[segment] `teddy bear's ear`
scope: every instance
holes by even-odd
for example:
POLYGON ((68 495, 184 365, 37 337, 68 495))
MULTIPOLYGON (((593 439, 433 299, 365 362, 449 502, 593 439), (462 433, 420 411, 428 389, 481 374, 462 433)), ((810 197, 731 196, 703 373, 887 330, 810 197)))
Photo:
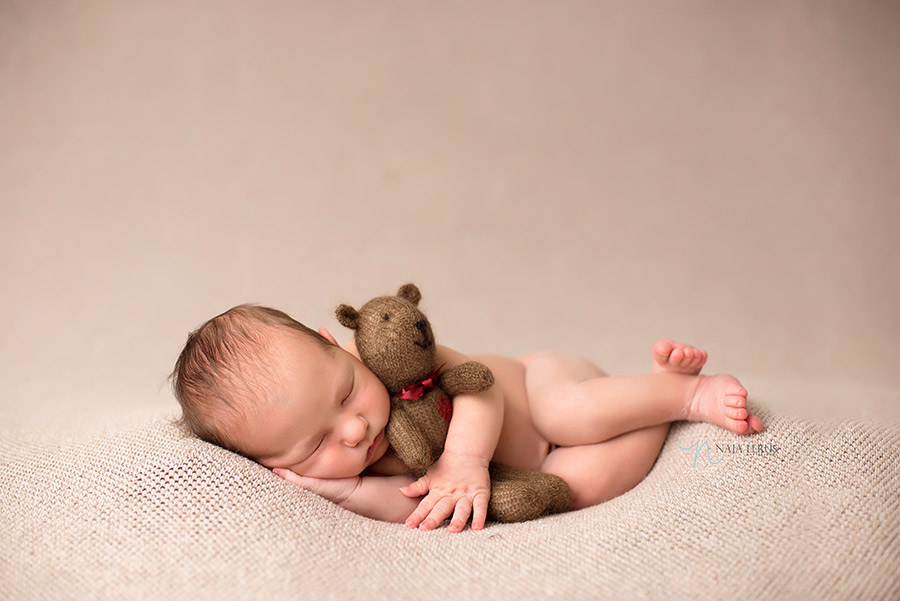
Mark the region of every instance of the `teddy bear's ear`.
POLYGON ((338 321, 343 325, 348 328, 356 330, 359 325, 359 314, 354 308, 348 305, 342 304, 336 309, 336 316, 338 321))
POLYGON ((418 305, 421 298, 421 294, 418 288, 413 283, 407 283, 399 289, 397 296, 410 302, 414 305, 418 305))

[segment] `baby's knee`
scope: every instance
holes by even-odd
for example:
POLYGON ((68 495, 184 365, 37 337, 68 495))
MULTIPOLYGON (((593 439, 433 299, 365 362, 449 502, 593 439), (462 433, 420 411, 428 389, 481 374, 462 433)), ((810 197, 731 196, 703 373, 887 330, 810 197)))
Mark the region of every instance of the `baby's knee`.
POLYGON ((602 503, 611 499, 625 491, 617 492, 613 486, 610 478, 606 475, 594 474, 594 478, 576 477, 571 477, 567 482, 573 497, 573 509, 581 509, 602 503))

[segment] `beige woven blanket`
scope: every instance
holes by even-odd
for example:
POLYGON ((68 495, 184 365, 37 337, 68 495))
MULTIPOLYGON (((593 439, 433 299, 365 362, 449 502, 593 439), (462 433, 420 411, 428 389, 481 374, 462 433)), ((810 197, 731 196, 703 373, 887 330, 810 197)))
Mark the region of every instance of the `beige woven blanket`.
POLYGON ((521 524, 490 525, 483 531, 450 535, 445 529, 424 533, 354 515, 315 495, 288 484, 252 462, 186 436, 166 419, 67 441, 42 441, 9 431, 0 438, 0 547, 0 596, 4 599, 434 599, 597 599, 646 598, 675 599, 900 599, 900 427, 894 422, 810 419, 777 415, 762 408, 768 431, 752 439, 740 438, 704 424, 676 423, 655 467, 645 481, 630 492, 601 506, 521 524))

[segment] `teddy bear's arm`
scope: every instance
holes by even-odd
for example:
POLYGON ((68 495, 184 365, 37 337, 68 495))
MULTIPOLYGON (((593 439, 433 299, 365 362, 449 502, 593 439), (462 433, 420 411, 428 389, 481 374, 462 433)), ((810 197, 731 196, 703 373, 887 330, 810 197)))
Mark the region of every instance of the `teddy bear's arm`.
POLYGON ((426 438, 413 418, 401 407, 393 406, 385 433, 390 444, 398 458, 412 471, 419 471, 431 465, 437 459, 432 456, 431 448, 426 438))
POLYGON ((468 361, 445 370, 440 376, 440 387, 448 394, 453 396, 478 393, 488 389, 494 384, 494 377, 490 369, 483 364, 475 361, 468 361))

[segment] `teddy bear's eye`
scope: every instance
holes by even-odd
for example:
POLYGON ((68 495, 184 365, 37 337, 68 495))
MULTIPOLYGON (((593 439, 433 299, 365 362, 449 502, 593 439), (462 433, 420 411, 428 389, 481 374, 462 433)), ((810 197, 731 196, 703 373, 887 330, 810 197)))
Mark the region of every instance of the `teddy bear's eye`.
POLYGON ((384 314, 383 316, 383 320, 385 321, 389 321, 390 319, 390 318, 389 314, 384 314))

